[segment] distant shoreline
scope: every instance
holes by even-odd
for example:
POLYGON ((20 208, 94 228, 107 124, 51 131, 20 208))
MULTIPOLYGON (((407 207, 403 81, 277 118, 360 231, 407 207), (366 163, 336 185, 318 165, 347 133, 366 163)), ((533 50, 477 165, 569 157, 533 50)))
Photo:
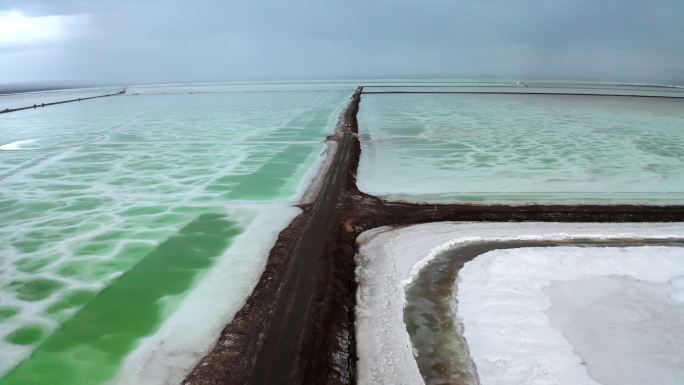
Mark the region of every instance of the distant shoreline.
POLYGON ((70 84, 68 83, 17 83, 13 84, 0 84, 0 96, 34 92, 41 92, 63 90, 70 90, 84 88, 100 87, 100 85, 70 84))

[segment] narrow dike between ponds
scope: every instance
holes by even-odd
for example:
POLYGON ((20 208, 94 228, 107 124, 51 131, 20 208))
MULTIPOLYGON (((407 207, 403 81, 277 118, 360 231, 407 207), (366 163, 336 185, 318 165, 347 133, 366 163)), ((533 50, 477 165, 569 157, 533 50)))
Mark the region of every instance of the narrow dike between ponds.
POLYGON ((363 90, 360 86, 342 113, 334 133, 328 139, 328 156, 331 161, 321 169, 320 186, 311 202, 300 205, 303 211, 280 234, 269 255, 267 265, 259 281, 243 307, 223 330, 215 346, 197 365, 184 381, 187 385, 246 384, 356 384, 356 351, 354 317, 356 289, 354 256, 357 252, 356 236, 364 231, 378 226, 397 226, 440 221, 514 221, 607 222, 684 221, 684 206, 606 205, 506 205, 428 204, 388 201, 360 192, 356 185, 356 176, 361 150, 358 135, 357 114, 363 90))
POLYGON ((0 110, 0 114, 2 114, 25 110, 40 108, 56 105, 74 102, 78 102, 88 100, 113 96, 123 95, 127 92, 125 87, 123 90, 112 93, 101 95, 82 97, 77 98, 45 103, 37 104, 26 106, 14 108, 7 108, 0 110))

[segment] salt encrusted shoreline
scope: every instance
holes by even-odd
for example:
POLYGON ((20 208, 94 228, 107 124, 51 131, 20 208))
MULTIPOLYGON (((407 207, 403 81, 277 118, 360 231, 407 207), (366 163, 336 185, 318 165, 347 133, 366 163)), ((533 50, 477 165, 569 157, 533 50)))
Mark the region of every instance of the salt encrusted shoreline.
POLYGON ((382 227, 364 232, 358 238, 360 252, 357 258, 357 278, 356 335, 358 360, 357 371, 358 384, 419 384, 424 383, 414 360, 410 341, 403 322, 403 308, 405 304, 404 287, 411 282, 419 270, 440 252, 461 243, 472 242, 524 240, 616 239, 680 239, 684 237, 684 223, 654 224, 590 223, 497 223, 439 222, 398 228, 382 227))

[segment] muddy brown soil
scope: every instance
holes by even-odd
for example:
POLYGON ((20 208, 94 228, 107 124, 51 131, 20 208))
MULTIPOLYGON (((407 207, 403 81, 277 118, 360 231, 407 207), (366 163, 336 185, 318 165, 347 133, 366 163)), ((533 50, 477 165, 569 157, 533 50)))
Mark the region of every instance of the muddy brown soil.
POLYGON ((327 139, 336 143, 332 164, 325 171, 319 191, 312 203, 302 206, 303 212, 282 231, 269 256, 266 268, 254 290, 243 307, 223 330, 215 346, 198 364, 183 382, 188 385, 243 384, 355 384, 356 349, 354 330, 354 313, 356 289, 354 257, 357 251, 356 238, 363 231, 380 226, 399 226, 438 221, 536 221, 563 222, 651 222, 684 221, 684 206, 598 205, 504 205, 426 204, 388 201, 360 192, 356 186, 356 175, 361 151, 356 117, 362 93, 359 88, 342 114, 335 133, 327 139))

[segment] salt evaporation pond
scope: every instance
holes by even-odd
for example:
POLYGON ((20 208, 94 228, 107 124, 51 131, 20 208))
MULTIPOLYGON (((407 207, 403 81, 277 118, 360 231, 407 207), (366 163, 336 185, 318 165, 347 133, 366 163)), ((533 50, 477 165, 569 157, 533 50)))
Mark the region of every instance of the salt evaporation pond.
POLYGON ((677 385, 684 377, 684 347, 680 342, 684 336, 684 248, 668 246, 643 246, 639 247, 562 247, 524 248, 490 251, 465 264, 459 275, 457 294, 457 314, 463 325, 465 339, 482 385, 531 384, 622 385, 654 384, 677 385))
POLYGON ((294 207, 323 151, 323 140, 332 130, 353 86, 318 84, 314 90, 291 85, 277 90, 222 87, 205 93, 149 91, 150 95, 118 96, 0 115, 0 358, 1 384, 153 384, 179 380, 213 343, 226 321, 237 311, 261 274, 266 256, 279 232, 300 210, 294 207))
POLYGON ((544 223, 436 222, 402 227, 381 227, 363 232, 358 239, 356 328, 359 384, 546 384, 629 385, 658 383, 679 384, 684 373, 684 348, 680 343, 684 322, 684 223, 544 223))
POLYGON ((590 376, 603 385, 648 383, 649 379, 678 379, 684 375, 684 365, 671 364, 684 356, 684 350, 666 342, 681 339, 684 322, 684 293, 682 289, 684 264, 675 260, 683 255, 682 241, 644 240, 576 240, 570 241, 511 241, 467 243, 438 254, 417 275, 413 282, 406 287, 406 303, 404 318, 418 366, 426 384, 460 383, 465 384, 533 383, 578 382, 579 378, 568 379, 569 372, 584 372, 576 366, 579 359, 588 367, 589 375, 582 376, 585 383, 594 385, 590 376), (672 275, 661 282, 647 282, 654 272, 669 271, 672 275), (543 326, 561 331, 567 342, 550 336, 543 326), (493 250, 501 254, 500 261, 492 263, 487 254, 493 250), (479 371, 475 367, 468 342, 474 345, 479 371), (464 339, 464 321, 468 321, 470 341, 464 339), (575 355, 563 353, 564 345, 571 344, 575 355), (460 312, 456 297, 466 298, 460 312), (661 263, 656 267, 643 267, 654 262, 661 263), (483 343, 487 345, 487 354, 481 353, 483 343), (661 254, 672 254, 671 250, 679 250, 670 258, 661 254), (666 245, 678 248, 649 247, 666 245), (464 285, 455 287, 457 281, 464 285), (508 350, 502 346, 513 346, 508 350))
MULTIPOLYGON (((417 92, 443 92, 441 88, 426 88, 366 87, 359 110, 362 153, 358 176, 359 189, 371 194, 413 201, 562 202, 625 202, 660 204, 681 202, 684 196, 684 99, 647 97, 560 95, 523 95, 436 93, 412 93, 417 92), (371 94, 377 92, 410 92, 371 94)), ((599 92, 598 87, 607 92, 657 92, 647 88, 614 86, 606 91, 605 85, 587 90, 549 89, 560 92, 599 92)), ((504 89, 497 83, 492 85, 493 92, 516 92, 513 86, 504 89)), ((682 97, 682 89, 670 88, 658 92, 682 97)), ((518 88, 519 92, 530 92, 531 88, 518 88)), ((460 83, 460 88, 453 92, 467 92, 460 83)))

